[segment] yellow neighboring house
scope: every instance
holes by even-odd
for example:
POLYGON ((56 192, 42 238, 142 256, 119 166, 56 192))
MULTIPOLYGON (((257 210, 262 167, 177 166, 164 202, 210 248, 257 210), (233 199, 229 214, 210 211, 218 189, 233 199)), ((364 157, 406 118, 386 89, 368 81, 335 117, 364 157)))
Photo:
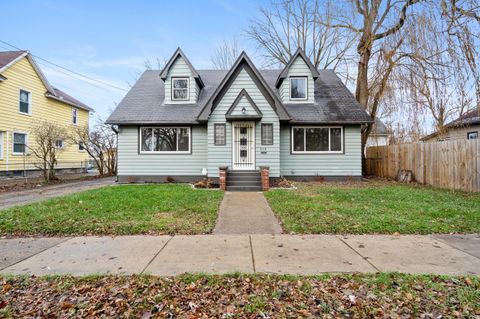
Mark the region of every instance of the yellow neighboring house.
MULTIPOLYGON (((34 165, 41 162, 29 152, 29 148, 33 147, 34 137, 31 129, 42 121, 51 121, 68 128, 69 131, 73 131, 75 127, 88 126, 89 120, 89 113, 93 110, 81 102, 58 89, 51 86, 31 55, 26 51, 9 51, 0 53, 0 175, 21 175, 25 170, 30 173, 38 168, 34 165)), ((71 143, 67 137, 63 140, 54 141, 60 151, 57 169, 73 171, 85 168, 89 158, 87 153, 79 143, 71 143)))

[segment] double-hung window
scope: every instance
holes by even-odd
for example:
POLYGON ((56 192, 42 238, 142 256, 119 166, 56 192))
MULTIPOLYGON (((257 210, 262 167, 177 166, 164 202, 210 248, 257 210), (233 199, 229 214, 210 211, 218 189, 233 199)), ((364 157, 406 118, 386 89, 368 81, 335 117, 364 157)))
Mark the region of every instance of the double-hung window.
POLYGON ((3 152, 4 146, 3 148, 4 142, 4 134, 1 130, 0 132, 0 160, 4 159, 3 158, 3 156, 4 150, 3 152))
POLYGON ((263 123, 261 126, 261 144, 264 145, 273 145, 273 124, 269 123, 263 123))
POLYGON ((226 125, 224 124, 220 124, 216 123, 215 125, 214 123, 214 145, 218 146, 222 146, 226 145, 226 125))
POLYGON ((313 127, 314 126, 298 127, 292 127, 292 153, 295 154, 322 153, 343 153, 343 127, 325 127, 321 126, 313 127))
POLYGON ((23 133, 13 133, 13 154, 18 155, 22 155, 26 153, 27 145, 27 134, 23 133))
POLYGON ((191 137, 191 132, 190 127, 142 127, 140 130, 140 141, 141 145, 140 150, 141 153, 190 153, 191 137))
POLYGON ((72 122, 73 124, 77 124, 77 119, 78 121, 77 115, 78 111, 77 108, 72 108, 72 122))
POLYGON ((81 151, 85 151, 85 146, 84 142, 80 141, 79 143, 78 141, 78 150, 81 151))
POLYGON ((25 114, 30 114, 31 112, 31 108, 30 104, 31 100, 31 93, 25 90, 22 90, 21 88, 19 95, 19 112, 25 114))
POLYGON ((172 100, 177 101, 184 101, 189 99, 189 78, 172 78, 172 100))
POLYGON ((307 95, 307 77, 291 77, 290 80, 290 99, 293 100, 307 100, 308 96, 307 95))
POLYGON ((64 147, 64 140, 62 139, 57 139, 59 140, 55 140, 55 148, 59 149, 63 149, 64 147))

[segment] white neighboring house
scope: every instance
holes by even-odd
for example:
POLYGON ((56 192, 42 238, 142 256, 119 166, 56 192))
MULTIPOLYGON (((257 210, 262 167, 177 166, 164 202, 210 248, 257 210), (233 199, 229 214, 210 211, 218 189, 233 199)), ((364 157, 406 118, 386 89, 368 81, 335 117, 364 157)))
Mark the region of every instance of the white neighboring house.
POLYGON ((385 125, 380 119, 376 118, 372 128, 372 130, 367 140, 366 147, 377 146, 381 146, 388 145, 390 144, 390 140, 391 134, 385 125))

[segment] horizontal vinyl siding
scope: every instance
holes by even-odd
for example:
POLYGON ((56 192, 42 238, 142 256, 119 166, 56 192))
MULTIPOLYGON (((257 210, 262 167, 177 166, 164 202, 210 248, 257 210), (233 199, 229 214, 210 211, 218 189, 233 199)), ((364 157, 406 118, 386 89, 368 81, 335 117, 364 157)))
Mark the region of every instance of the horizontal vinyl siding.
POLYGON ((291 66, 288 72, 287 76, 282 83, 279 90, 281 98, 284 103, 314 103, 314 82, 312 74, 310 69, 303 59, 301 57, 297 57, 297 58, 291 66), (290 77, 294 77, 297 76, 307 76, 307 100, 290 100, 290 77))
POLYGON ((179 57, 171 67, 168 73, 167 78, 165 82, 165 103, 171 104, 175 104, 196 103, 197 97, 199 93, 199 89, 189 67, 183 58, 179 57), (172 101, 172 90, 171 92, 172 84, 172 77, 189 77, 189 101, 172 101))
POLYGON ((138 154, 139 132, 138 127, 129 126, 127 127, 121 127, 118 137, 118 175, 171 175, 200 176, 202 168, 206 168, 207 156, 207 130, 205 126, 193 126, 191 131, 192 133, 192 150, 191 154, 138 154))
MULTIPOLYGON (((2 74, 8 79, 0 83, 0 131, 4 131, 3 138, 3 153, 0 160, 0 171, 7 171, 7 151, 8 153, 8 170, 24 170, 24 159, 26 169, 38 169, 32 164, 42 161, 32 155, 26 157, 12 154, 13 140, 13 132, 28 133, 28 147, 35 147, 35 137, 32 132, 32 128, 43 121, 53 122, 65 127, 70 135, 76 126, 72 122, 72 106, 46 97, 46 88, 27 59, 23 58, 2 74), (31 115, 19 114, 19 94, 20 88, 29 91, 31 96, 31 115), (7 143, 7 133, 8 135, 8 146, 7 143)), ((84 167, 89 158, 87 152, 78 150, 78 144, 68 141, 68 136, 65 136, 65 148, 59 152, 59 163, 58 168, 79 167, 84 167)), ((79 108, 77 114, 77 127, 88 126, 89 118, 89 112, 79 108)))
POLYGON ((281 165, 281 174, 287 176, 361 176, 361 137, 360 126, 344 126, 344 154, 291 154, 291 135, 290 126, 286 125, 281 127, 281 146, 280 151, 281 157, 280 161, 281 165))
POLYGON ((279 134, 279 122, 278 117, 254 82, 245 70, 242 70, 232 84, 209 118, 208 127, 208 165, 209 176, 214 177, 218 177, 218 168, 221 166, 228 166, 230 170, 232 167, 232 127, 231 122, 226 122, 225 115, 242 89, 245 89, 260 110, 263 114, 262 120, 255 122, 256 127, 255 131, 256 147, 256 169, 260 166, 270 166, 270 176, 274 177, 278 177, 280 173, 279 134), (261 145, 261 123, 273 123, 274 145, 265 146, 261 145), (214 123, 226 123, 226 146, 218 146, 214 145, 214 123), (266 154, 260 154, 263 149, 266 154))

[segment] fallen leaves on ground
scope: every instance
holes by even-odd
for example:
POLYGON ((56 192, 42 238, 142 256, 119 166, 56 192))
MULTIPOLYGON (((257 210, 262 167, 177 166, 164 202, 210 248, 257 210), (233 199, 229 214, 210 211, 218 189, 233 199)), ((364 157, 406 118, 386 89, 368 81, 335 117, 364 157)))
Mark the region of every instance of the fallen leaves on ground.
POLYGON ((125 317, 148 318, 310 318, 314 317, 331 318, 343 317, 354 318, 472 318, 480 316, 480 280, 475 277, 453 277, 394 274, 352 275, 327 275, 319 277, 282 276, 272 275, 184 275, 176 277, 132 276, 110 276, 78 277, 61 276, 49 277, 0 277, 4 287, 0 296, 0 317, 125 317))

